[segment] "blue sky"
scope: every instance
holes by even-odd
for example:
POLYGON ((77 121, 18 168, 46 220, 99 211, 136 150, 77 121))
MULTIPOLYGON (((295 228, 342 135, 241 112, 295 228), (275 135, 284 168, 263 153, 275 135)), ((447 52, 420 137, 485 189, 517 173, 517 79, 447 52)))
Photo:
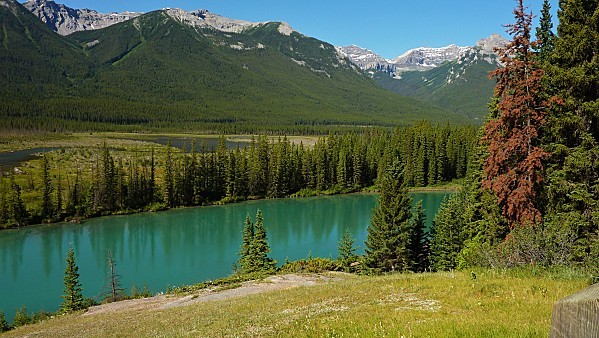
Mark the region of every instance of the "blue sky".
MULTIPOLYGON (((241 0, 215 0, 193 1, 163 0, 131 0, 127 1, 107 0, 54 0, 70 7, 94 9, 103 13, 115 11, 119 12, 124 10, 146 12, 167 7, 189 10, 204 9, 223 16, 250 21, 286 21, 295 29, 302 33, 325 41, 335 45, 344 45, 355 44, 373 51, 387 58, 393 58, 412 48, 423 46, 440 47, 453 43, 465 46, 474 45, 476 41, 493 33, 498 33, 507 37, 503 25, 514 21, 512 11, 516 3, 514 0, 460 0, 456 1, 440 0, 398 1, 312 0, 290 1, 262 0, 247 1, 241 0)), ((540 15, 541 0, 525 0, 525 3, 536 16, 540 15)), ((550 0, 553 10, 554 30, 556 25, 556 12, 558 0, 550 0)))

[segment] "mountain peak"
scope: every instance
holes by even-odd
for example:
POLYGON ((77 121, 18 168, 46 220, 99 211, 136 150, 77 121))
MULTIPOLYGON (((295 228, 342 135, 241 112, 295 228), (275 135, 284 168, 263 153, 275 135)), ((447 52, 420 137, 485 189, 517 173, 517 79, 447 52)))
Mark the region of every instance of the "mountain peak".
POLYGON ((507 39, 496 33, 490 34, 490 36, 477 41, 476 46, 480 48, 481 52, 485 54, 494 54, 495 48, 499 47, 503 47, 509 42, 507 39))
POLYGON ((128 12, 103 14, 94 10, 84 9, 74 9, 62 4, 59 4, 51 0, 30 0, 22 5, 35 15, 50 28, 61 35, 68 35, 77 31, 81 31, 99 29, 137 17, 144 13, 128 12))

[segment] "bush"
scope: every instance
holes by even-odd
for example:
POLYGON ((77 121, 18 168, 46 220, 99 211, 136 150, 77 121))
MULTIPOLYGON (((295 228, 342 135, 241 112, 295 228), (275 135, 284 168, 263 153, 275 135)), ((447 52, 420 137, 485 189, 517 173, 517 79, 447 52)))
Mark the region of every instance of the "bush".
POLYGON ((21 326, 31 323, 31 319, 27 313, 27 310, 24 304, 22 307, 16 310, 15 316, 13 321, 13 325, 15 328, 21 326))
POLYGON ((329 258, 309 258, 292 262, 286 261, 285 264, 278 270, 282 273, 320 273, 330 271, 337 271, 343 268, 338 264, 329 258))

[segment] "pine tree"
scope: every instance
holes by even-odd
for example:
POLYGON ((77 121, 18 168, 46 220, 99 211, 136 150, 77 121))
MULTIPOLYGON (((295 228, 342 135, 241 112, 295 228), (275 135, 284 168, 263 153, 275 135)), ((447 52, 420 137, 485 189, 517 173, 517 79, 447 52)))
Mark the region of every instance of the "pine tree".
POLYGON ((238 272, 245 273, 249 272, 251 269, 251 263, 252 258, 251 256, 254 251, 253 247, 254 235, 254 224, 251 220, 249 212, 246 217, 243 229, 242 236, 242 245, 240 249, 238 262, 237 263, 237 268, 238 272))
POLYGON ((349 272, 351 264, 357 261, 358 257, 356 253, 357 248, 354 245, 355 241, 349 228, 345 232, 338 243, 338 256, 337 260, 345 270, 349 272))
POLYGON ((52 191, 52 184, 49 171, 49 163, 47 155, 44 154, 42 157, 42 209, 41 214, 42 220, 47 221, 51 221, 53 214, 52 191))
POLYGON ((8 331, 12 328, 11 327, 6 320, 5 314, 1 309, 0 311, 0 333, 8 331))
POLYGON ((409 248, 410 254, 410 266, 412 271, 420 272, 425 270, 428 265, 428 245, 425 231, 426 225, 425 223, 426 219, 421 200, 416 204, 416 208, 412 222, 410 232, 409 248))
POLYGON ((268 256, 270 249, 268 242, 266 230, 263 223, 263 219, 262 210, 257 211, 255 226, 254 224, 254 236, 252 246, 254 252, 252 255, 255 259, 254 265, 255 267, 255 271, 272 271, 276 269, 276 261, 269 257, 268 256))
POLYGON ((550 14, 551 6, 548 0, 544 0, 542 7, 540 20, 539 25, 536 30, 536 40, 537 38, 535 49, 537 51, 539 60, 541 62, 547 61, 553 51, 554 47, 554 40, 555 36, 552 30, 553 26, 551 12, 550 14))
POLYGON ((63 210, 63 204, 62 187, 61 176, 60 172, 59 172, 56 184, 56 202, 54 210, 54 219, 56 220, 60 220, 62 216, 63 210))
POLYGON ((403 166, 396 160, 382 176, 379 183, 380 193, 379 203, 374 210, 366 241, 366 263, 369 267, 381 272, 392 271, 402 271, 410 268, 409 235, 412 198, 408 195, 406 185, 403 178, 403 166))
MULTIPOLYGON (((570 229, 579 235, 576 244, 577 248, 571 259, 578 262, 591 259, 589 254, 599 232, 599 190, 596 185, 599 180, 599 91, 599 33, 596 16, 599 11, 599 1, 565 0, 560 2, 558 33, 554 41, 554 47, 550 63, 544 63, 551 93, 558 98, 552 107, 550 117, 544 135, 544 141, 553 154, 547 164, 548 184, 545 189, 546 201, 546 212, 550 218, 559 223, 561 228, 570 229)), ((598 264, 592 260, 588 262, 592 267, 598 264)))
POLYGON ((169 139, 167 146, 165 163, 164 176, 164 200, 167 206, 171 208, 175 207, 175 177, 174 167, 171 144, 169 139))
POLYGON ((66 260, 67 265, 65 271, 64 282, 65 288, 64 290, 63 301, 61 305, 61 311, 64 313, 70 313, 84 308, 84 300, 82 294, 82 287, 79 281, 79 275, 78 271, 79 269, 75 262, 74 251, 71 245, 69 249, 66 260))
POLYGON ((21 306, 23 307, 17 309, 15 313, 15 316, 13 320, 13 325, 15 328, 21 326, 26 325, 31 323, 31 317, 28 315, 27 310, 25 305, 21 306))
POLYGON ((11 216, 11 222, 19 227, 27 224, 29 217, 27 210, 23 201, 21 197, 21 190, 20 186, 16 183, 12 174, 11 173, 10 180, 11 192, 8 203, 9 204, 8 208, 11 216))
POLYGON ((532 14, 526 14, 523 0, 519 0, 518 5, 514 12, 516 23, 508 26, 508 32, 513 35, 513 40, 504 48, 497 50, 505 67, 494 70, 491 75, 497 78, 495 96, 502 99, 499 103, 499 117, 487 122, 485 127, 486 133, 483 140, 488 143, 489 156, 484 164, 486 177, 482 184, 484 188, 493 191, 511 227, 535 224, 542 221, 542 215, 539 209, 539 192, 544 179, 542 162, 549 154, 539 146, 539 130, 545 123, 548 103, 543 100, 542 70, 538 67, 531 50, 530 33, 532 14))
POLYGON ((464 212, 464 207, 463 192, 451 195, 443 201, 433 222, 431 246, 431 268, 435 270, 447 270, 456 268, 458 263, 457 257, 464 245, 466 239, 463 231, 465 227, 463 216, 464 212))

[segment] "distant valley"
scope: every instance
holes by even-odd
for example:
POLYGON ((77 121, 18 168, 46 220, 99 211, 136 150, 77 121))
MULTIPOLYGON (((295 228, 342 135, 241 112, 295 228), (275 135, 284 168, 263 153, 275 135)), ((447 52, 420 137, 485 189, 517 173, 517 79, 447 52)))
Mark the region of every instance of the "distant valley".
MULTIPOLYGON (((268 132, 319 133, 336 128, 405 125, 421 120, 444 123, 478 124, 486 113, 477 101, 486 102, 490 94, 484 85, 478 93, 470 87, 481 83, 483 65, 496 66, 481 49, 450 46, 444 49, 415 49, 394 60, 359 62, 357 46, 355 52, 303 35, 282 21, 255 23, 227 18, 202 10, 188 12, 176 9, 165 9, 144 14, 131 12, 102 14, 88 9, 74 9, 49 1, 33 0, 22 5, 13 0, 0 0, 0 16, 4 22, 0 53, 0 99, 2 103, 0 128, 67 130, 184 130, 189 128, 229 132, 268 132)), ((483 83, 493 86, 491 81, 484 79, 483 83)))

